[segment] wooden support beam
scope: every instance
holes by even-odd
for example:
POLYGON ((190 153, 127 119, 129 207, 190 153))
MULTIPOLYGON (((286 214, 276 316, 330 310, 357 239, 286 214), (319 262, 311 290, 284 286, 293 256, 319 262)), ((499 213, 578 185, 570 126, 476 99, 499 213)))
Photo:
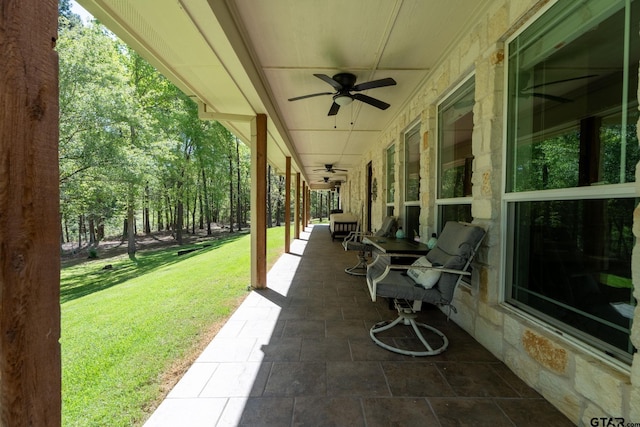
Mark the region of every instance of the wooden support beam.
POLYGON ((285 253, 290 253, 291 235, 291 157, 287 156, 285 160, 285 209, 284 213, 285 233, 285 253))
POLYGON ((307 216, 307 224, 305 225, 309 225, 310 224, 312 219, 311 212, 311 190, 308 186, 307 191, 307 210, 306 208, 307 216))
POLYGON ((58 137, 58 58, 54 48, 57 35, 58 2, 50 0, 3 0, 0 14, 0 129, 0 426, 59 426, 61 422, 61 387, 59 274, 60 268, 58 137))
POLYGON ((306 181, 302 181, 302 208, 301 223, 301 227, 302 231, 304 231, 307 224, 307 188, 306 181))
POLYGON ((259 113, 252 122, 251 175, 251 286, 257 289, 263 289, 267 287, 266 251, 267 203, 267 116, 259 113))
POLYGON ((294 239, 300 239, 300 230, 301 212, 300 208, 301 198, 301 175, 298 171, 296 174, 296 180, 295 203, 295 216, 294 239))

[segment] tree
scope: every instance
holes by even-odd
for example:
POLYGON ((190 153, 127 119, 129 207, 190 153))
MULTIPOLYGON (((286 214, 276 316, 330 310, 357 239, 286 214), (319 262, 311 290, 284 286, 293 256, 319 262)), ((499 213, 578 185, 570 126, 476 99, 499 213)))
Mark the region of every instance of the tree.
MULTIPOLYGON (((197 105, 142 58, 95 21, 84 26, 80 20, 78 24, 61 26, 58 48, 60 56, 60 144, 61 228, 69 241, 75 233, 80 247, 85 232, 93 245, 104 236, 106 227, 116 228, 124 224, 123 237, 127 242, 130 256, 135 255, 136 212, 142 212, 142 231, 149 233, 155 218, 158 229, 170 229, 180 244, 191 219, 191 232, 196 232, 196 211, 201 211, 200 229, 204 218, 207 223, 207 233, 212 234, 212 222, 228 220, 233 228, 234 218, 240 228, 246 221, 248 203, 249 161, 248 148, 217 122, 203 121, 198 118, 197 105)), ((62 2, 61 13, 70 13, 68 2, 62 2)))

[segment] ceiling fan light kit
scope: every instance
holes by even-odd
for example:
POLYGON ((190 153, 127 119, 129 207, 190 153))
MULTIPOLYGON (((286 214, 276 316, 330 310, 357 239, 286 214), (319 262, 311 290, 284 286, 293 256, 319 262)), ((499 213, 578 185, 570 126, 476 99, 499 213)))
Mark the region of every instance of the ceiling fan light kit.
POLYGON ((396 85, 396 81, 391 78, 385 78, 362 83, 356 85, 356 75, 349 73, 339 73, 331 77, 324 74, 314 74, 314 76, 322 80, 332 86, 336 92, 323 92, 289 98, 289 101, 295 101, 312 97, 326 95, 332 95, 333 101, 327 116, 333 116, 337 114, 341 106, 349 105, 353 100, 357 100, 382 110, 385 110, 391 105, 378 99, 359 93, 352 93, 376 88, 396 85))
POLYGON ((353 100, 350 96, 342 95, 338 95, 334 96, 334 102, 339 105, 341 106, 345 106, 351 103, 353 100))

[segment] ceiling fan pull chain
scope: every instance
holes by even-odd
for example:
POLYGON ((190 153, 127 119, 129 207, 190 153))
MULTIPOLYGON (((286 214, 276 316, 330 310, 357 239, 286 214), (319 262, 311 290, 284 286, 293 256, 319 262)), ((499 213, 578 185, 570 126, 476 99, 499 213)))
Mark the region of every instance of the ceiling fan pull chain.
POLYGON ((353 102, 351 105, 351 121, 350 123, 352 127, 354 123, 353 120, 353 102))

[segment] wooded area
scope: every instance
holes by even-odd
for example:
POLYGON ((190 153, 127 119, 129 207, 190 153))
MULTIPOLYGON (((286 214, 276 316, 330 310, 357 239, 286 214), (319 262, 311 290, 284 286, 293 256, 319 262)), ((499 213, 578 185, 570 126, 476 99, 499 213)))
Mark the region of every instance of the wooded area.
MULTIPOLYGON (((135 233, 170 230, 180 244, 183 233, 206 229, 211 235, 213 225, 224 225, 232 232, 246 227, 249 213, 249 148, 217 122, 203 121, 198 118, 197 105, 138 55, 97 22, 83 24, 78 17, 70 12, 67 2, 61 2, 59 37, 57 47, 60 57, 60 146, 59 150, 61 205, 61 243, 74 242, 74 246, 92 245, 109 235, 122 233, 123 239, 129 239, 129 252, 135 252, 135 233)), ((276 221, 282 217, 283 178, 270 175, 269 180, 276 221)))
MULTIPOLYGON (((60 21, 57 48, 60 58, 60 135, 59 139, 61 244, 78 248, 95 245, 107 236, 121 235, 122 240, 128 240, 129 253, 135 253, 135 235, 169 230, 179 244, 185 234, 205 230, 210 235, 214 227, 222 227, 232 233, 247 227, 250 209, 250 150, 218 122, 199 120, 196 103, 165 78, 153 67, 98 22, 84 23, 71 12, 68 1, 60 1, 60 21)), ((284 177, 275 174, 269 166, 267 174, 267 226, 280 225, 284 218, 284 177)), ((312 216, 327 217, 330 203, 329 191, 311 195, 312 216)))

